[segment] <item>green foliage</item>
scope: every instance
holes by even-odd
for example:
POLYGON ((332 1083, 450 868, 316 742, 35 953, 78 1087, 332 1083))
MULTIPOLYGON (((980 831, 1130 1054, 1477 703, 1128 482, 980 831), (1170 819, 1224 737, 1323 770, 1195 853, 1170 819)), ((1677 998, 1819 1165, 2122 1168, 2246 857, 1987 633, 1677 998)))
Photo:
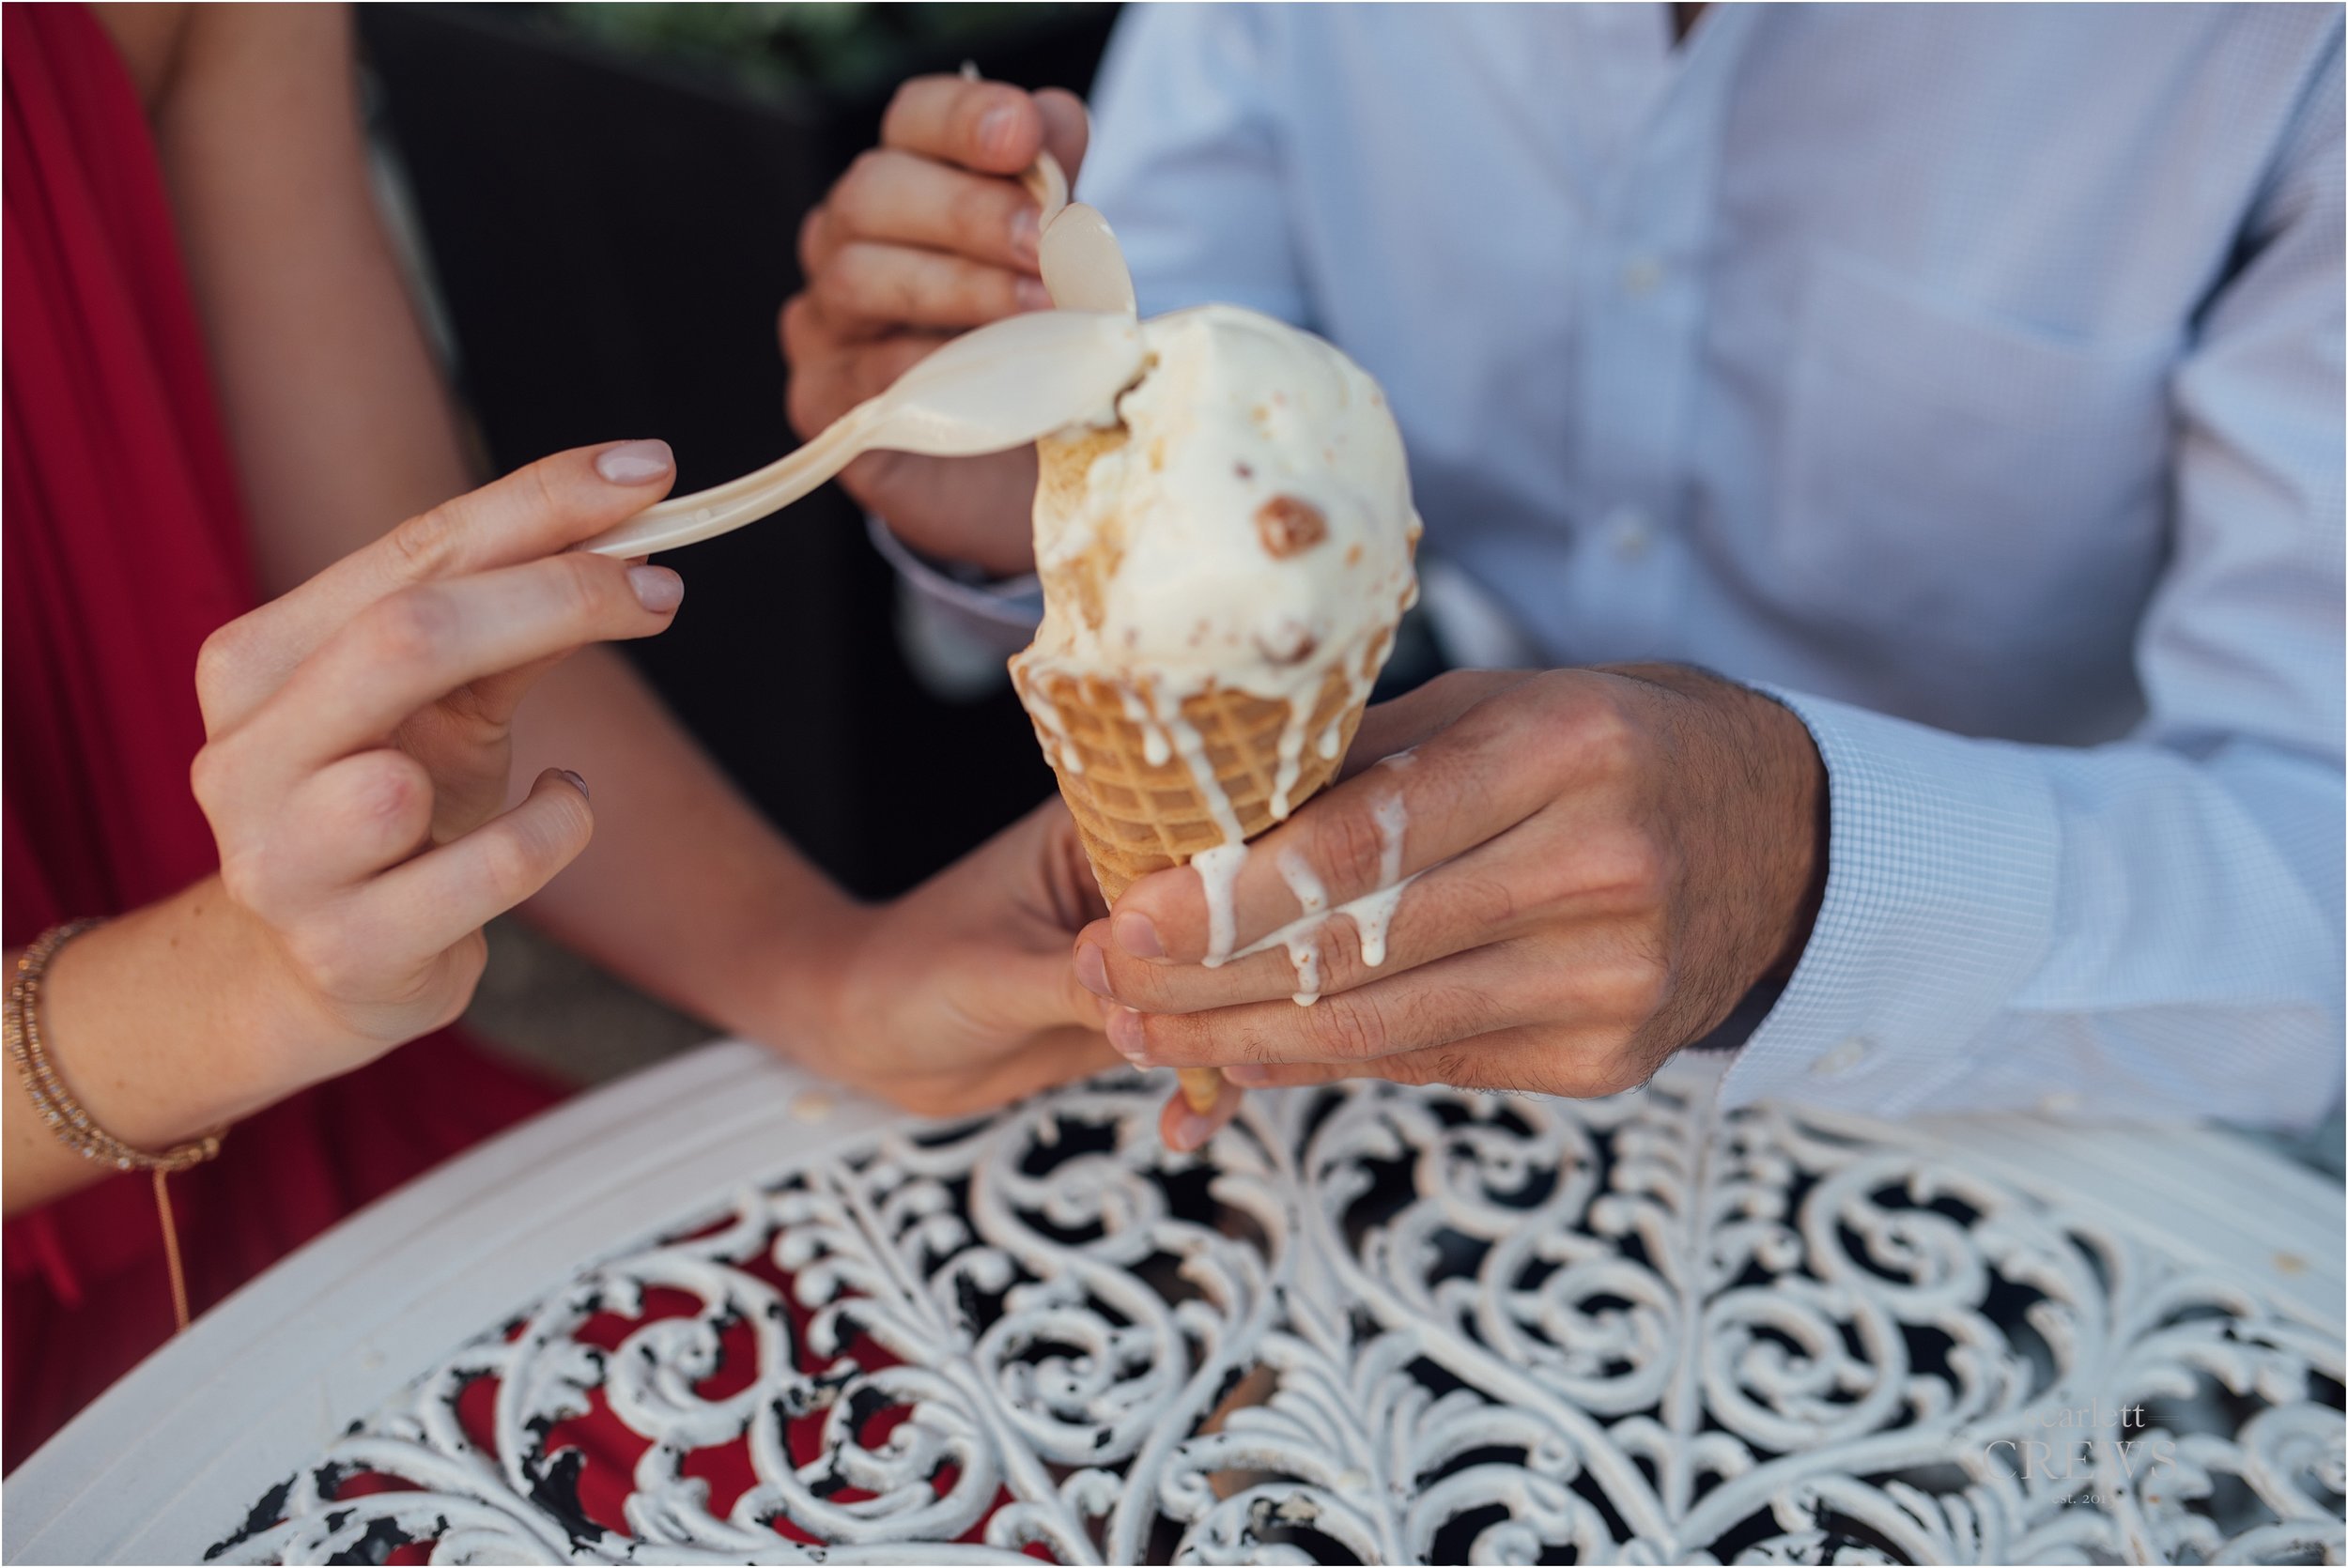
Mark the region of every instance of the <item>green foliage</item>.
POLYGON ((746 88, 776 92, 814 89, 829 94, 857 95, 880 90, 904 72, 910 60, 927 62, 952 50, 1038 26, 1076 7, 1024 3, 874 4, 860 0, 796 0, 793 3, 667 4, 615 0, 611 3, 562 3, 539 12, 545 23, 616 52, 723 74, 746 88))

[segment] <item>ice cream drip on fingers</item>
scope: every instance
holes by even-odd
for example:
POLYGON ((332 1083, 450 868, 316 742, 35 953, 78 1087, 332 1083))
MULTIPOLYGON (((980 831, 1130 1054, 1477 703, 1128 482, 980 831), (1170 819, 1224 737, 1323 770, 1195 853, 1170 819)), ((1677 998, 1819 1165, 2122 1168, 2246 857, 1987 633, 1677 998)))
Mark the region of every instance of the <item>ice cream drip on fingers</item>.
POLYGON ((1040 441, 1034 542, 1046 610, 1033 644, 1011 661, 1013 676, 1107 899, 1151 870, 1189 863, 1199 871, 1209 912, 1211 962, 1230 956, 1235 930, 1231 896, 1250 839, 1284 819, 1333 777, 1417 587, 1412 563, 1419 532, 1400 437, 1376 382, 1326 342, 1253 312, 1214 304, 1143 322, 1144 371, 1101 419, 1040 441))
POLYGON ((1284 947, 1295 973, 1297 989, 1291 999, 1299 1006, 1311 1006, 1321 997, 1320 938, 1324 929, 1341 917, 1354 925, 1363 967, 1375 970, 1384 962, 1387 934, 1404 891, 1419 875, 1400 875, 1408 816, 1400 792, 1383 797, 1371 810, 1381 847, 1380 883, 1371 891, 1332 908, 1324 886, 1305 857, 1292 848, 1282 849, 1274 864, 1300 907, 1299 917, 1235 953, 1225 949, 1210 953, 1205 961, 1208 968, 1284 947))

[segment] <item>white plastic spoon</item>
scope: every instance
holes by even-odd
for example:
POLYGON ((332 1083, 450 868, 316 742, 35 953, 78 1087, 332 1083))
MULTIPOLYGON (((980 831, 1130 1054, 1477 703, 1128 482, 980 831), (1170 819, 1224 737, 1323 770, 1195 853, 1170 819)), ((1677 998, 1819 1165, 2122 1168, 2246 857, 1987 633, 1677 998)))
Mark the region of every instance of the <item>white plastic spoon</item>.
POLYGON ((1136 298, 1127 265, 1105 218, 1089 204, 1068 201, 1069 184, 1054 155, 1045 150, 1022 177, 1022 182, 1040 202, 1039 273, 1057 310, 1136 315, 1136 298))
POLYGON ((730 483, 657 504, 628 522, 578 546, 606 556, 634 557, 709 539, 766 516, 818 488, 865 451, 888 450, 939 456, 968 456, 1013 449, 1104 410, 1141 372, 1143 356, 1137 322, 1128 314, 1056 310, 1009 317, 958 336, 906 371, 886 391, 851 409, 801 447, 775 463, 730 483))

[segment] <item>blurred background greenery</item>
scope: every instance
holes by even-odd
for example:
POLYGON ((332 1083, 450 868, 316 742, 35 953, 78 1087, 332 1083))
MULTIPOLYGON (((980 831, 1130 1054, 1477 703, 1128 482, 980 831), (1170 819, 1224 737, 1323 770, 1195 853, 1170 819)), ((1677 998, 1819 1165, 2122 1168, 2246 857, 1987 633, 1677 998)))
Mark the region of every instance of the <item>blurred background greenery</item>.
POLYGON ((982 3, 874 4, 845 0, 718 4, 571 3, 538 8, 539 23, 639 55, 664 57, 728 78, 744 90, 780 95, 814 89, 851 97, 893 88, 904 61, 1066 23, 1069 12, 1106 11, 1105 6, 982 3))

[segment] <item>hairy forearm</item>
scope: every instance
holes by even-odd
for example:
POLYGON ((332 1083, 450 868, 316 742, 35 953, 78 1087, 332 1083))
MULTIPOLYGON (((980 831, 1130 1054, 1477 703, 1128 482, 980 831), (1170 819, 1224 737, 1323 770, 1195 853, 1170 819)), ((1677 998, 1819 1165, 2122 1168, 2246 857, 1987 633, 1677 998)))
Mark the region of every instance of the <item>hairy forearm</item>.
MULTIPOLYGON (((229 900, 215 876, 76 938, 55 955, 43 980, 37 1018, 52 1068, 99 1127, 135 1147, 158 1152, 248 1115, 301 1085, 301 1067, 320 1023, 306 1015, 280 976, 267 937, 229 900)), ((37 1113, 20 1077, 4 1102, 6 1210, 13 1216, 111 1173, 69 1148, 37 1113)))
POLYGON ((526 779, 547 765, 570 768, 587 778, 596 817, 595 838, 585 853, 523 910, 532 920, 617 975, 716 1025, 783 1047, 822 1024, 830 961, 863 927, 869 916, 796 853, 735 791, 620 655, 606 647, 576 653, 536 687, 517 717, 516 778, 526 779))

